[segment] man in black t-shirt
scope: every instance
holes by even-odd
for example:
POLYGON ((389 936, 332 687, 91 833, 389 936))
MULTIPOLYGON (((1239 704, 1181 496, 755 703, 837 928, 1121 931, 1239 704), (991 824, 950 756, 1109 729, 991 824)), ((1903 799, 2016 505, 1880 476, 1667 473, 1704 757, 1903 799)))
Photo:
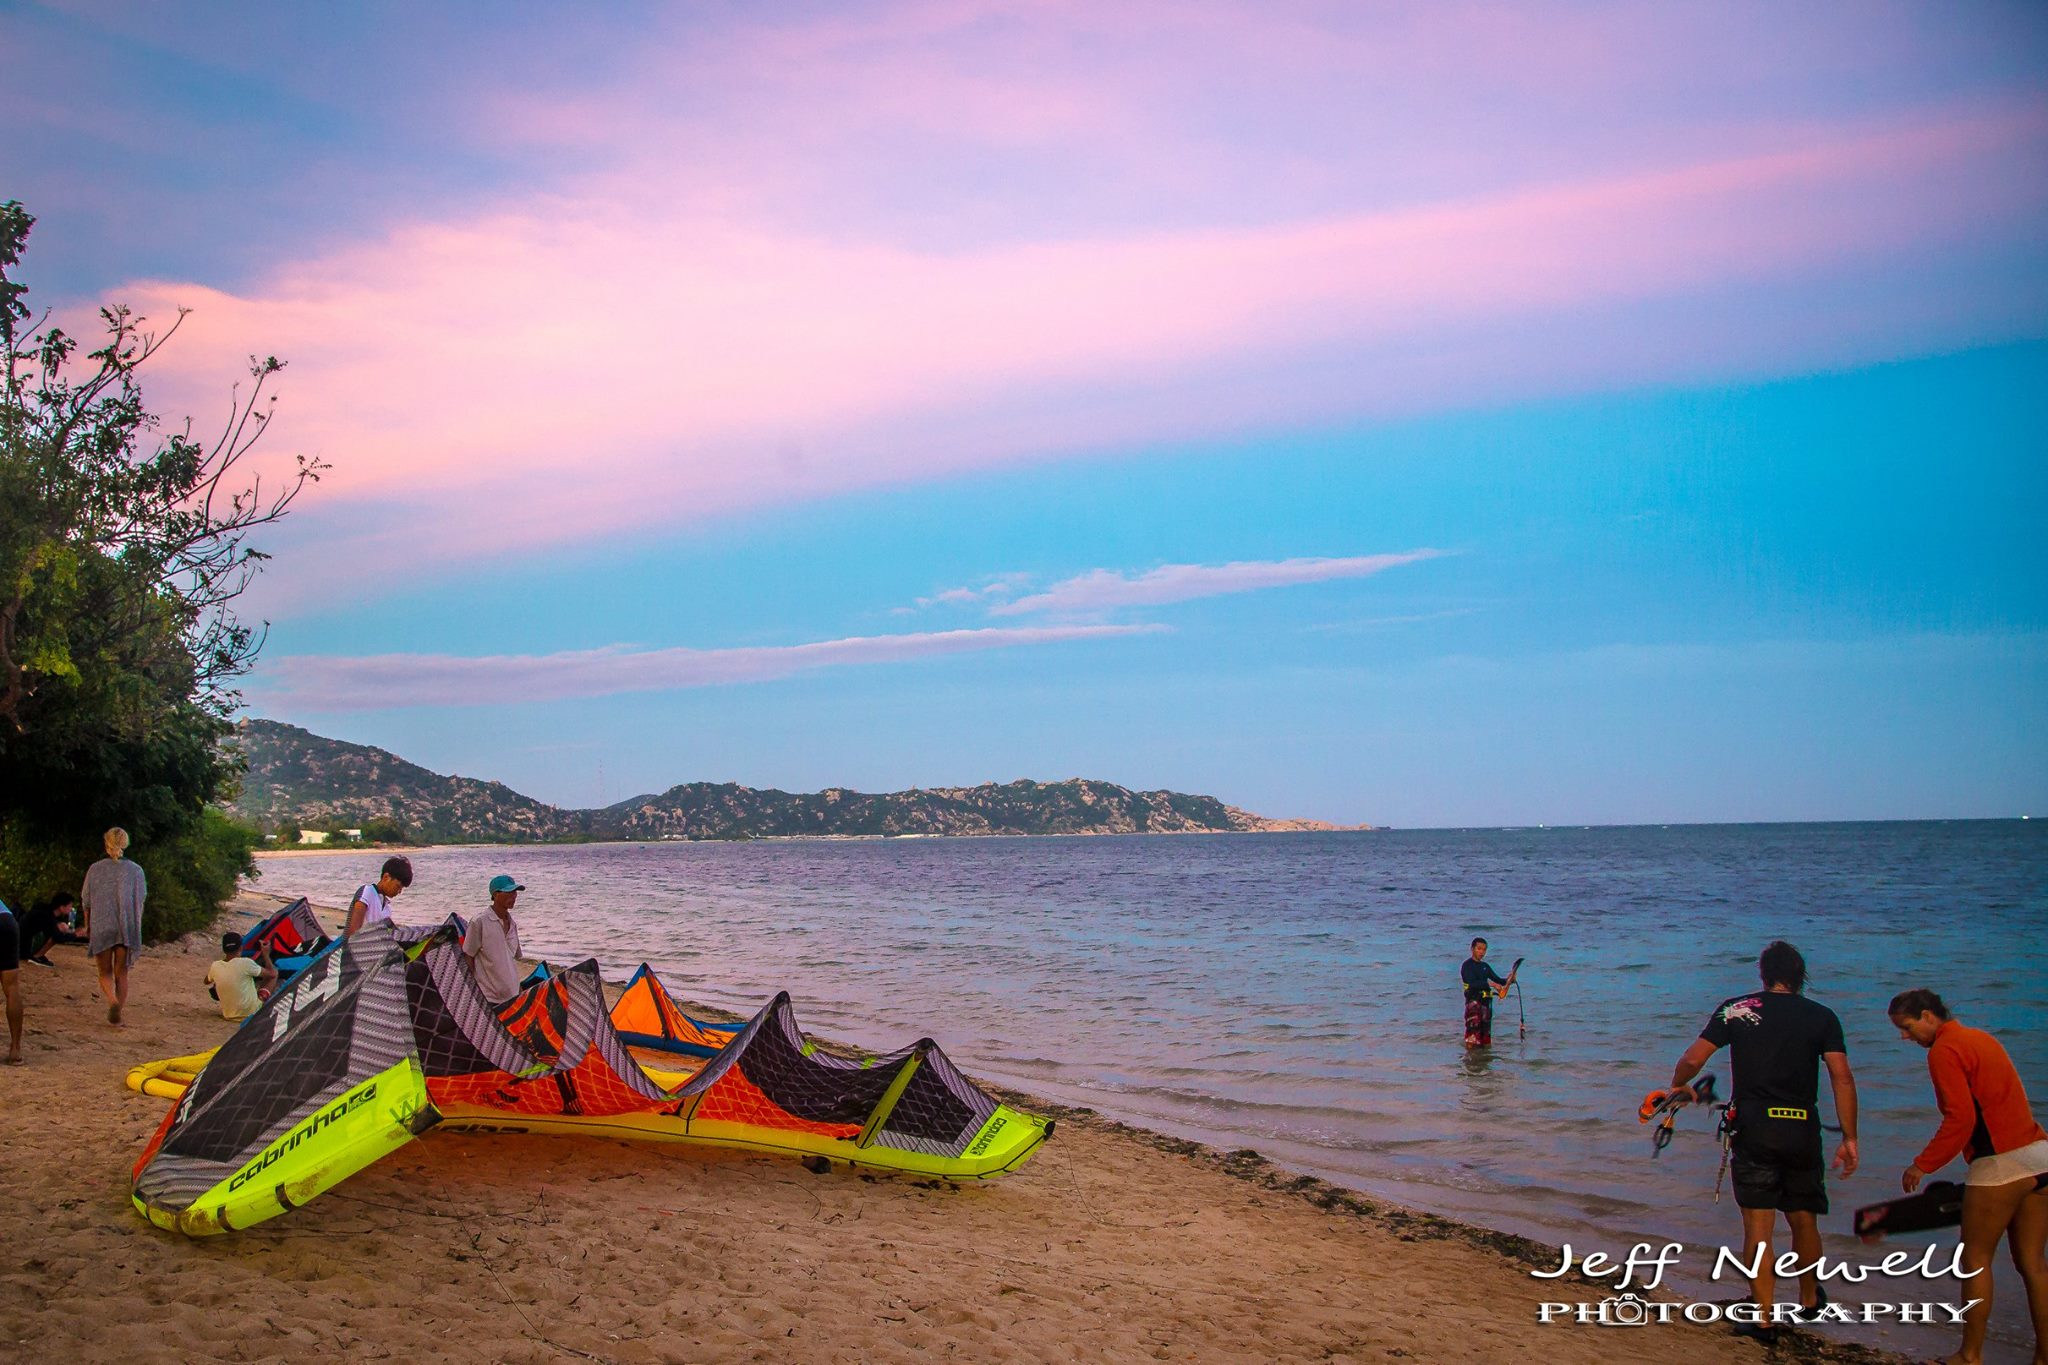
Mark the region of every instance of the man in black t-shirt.
POLYGON ((1464 1042, 1467 1047, 1490 1047, 1494 997, 1504 995, 1516 976, 1513 970, 1507 978, 1502 978, 1484 961, 1488 948, 1485 938, 1475 938, 1471 944, 1469 957, 1460 966, 1465 1003, 1464 1024, 1464 1042))
MULTIPOLYGON (((1856 1092, 1839 1020, 1833 1011, 1802 996, 1807 971, 1802 955, 1790 944, 1774 940, 1758 959, 1764 990, 1722 1001, 1673 1071, 1673 1088, 1683 1090, 1717 1049, 1726 1046, 1731 1050, 1734 1127, 1729 1168, 1741 1216, 1747 1257, 1763 1250, 1752 1285, 1754 1299, 1769 1314, 1775 1289, 1770 1250, 1777 1212, 1784 1212, 1800 1262, 1813 1262, 1822 1251, 1816 1216, 1828 1211, 1825 1161, 1817 1100, 1819 1067, 1826 1066, 1843 1137, 1833 1162, 1847 1178, 1858 1164, 1856 1092)), ((1801 1307, 1811 1312, 1826 1302, 1816 1276, 1801 1276, 1801 1307)), ((1769 1338, 1776 1329, 1764 1326, 1759 1333, 1769 1338)))

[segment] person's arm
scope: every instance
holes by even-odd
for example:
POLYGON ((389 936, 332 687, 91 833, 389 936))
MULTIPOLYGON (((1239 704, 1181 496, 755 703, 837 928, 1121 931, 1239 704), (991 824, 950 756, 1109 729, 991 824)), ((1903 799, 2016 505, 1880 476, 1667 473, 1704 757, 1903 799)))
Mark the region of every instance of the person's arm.
POLYGON ((351 902, 343 935, 345 937, 352 937, 364 924, 367 914, 367 907, 358 894, 351 902))
POLYGON ((259 949, 257 960, 259 971, 257 985, 259 992, 272 989, 279 978, 279 973, 266 945, 259 949))
POLYGON ((91 878, 89 872, 81 888, 77 903, 81 926, 80 932, 89 938, 91 930, 91 919, 92 907, 90 893, 91 878))
POLYGON ((1833 1164, 1839 1167, 1843 1178, 1853 1175, 1859 1163, 1857 1094, 1854 1078, 1845 1051, 1833 1051, 1822 1054, 1830 1078, 1836 1114, 1843 1133, 1833 1164))
POLYGON ((1716 1045, 1704 1036, 1695 1040, 1674 1066, 1671 1085, 1672 1090, 1684 1089, 1690 1097, 1694 1094, 1689 1083, 1701 1070, 1717 1049, 1716 1045))
POLYGON ((1925 1177, 1940 1169, 1964 1151, 1975 1123, 1975 1106, 1960 1050, 1938 1043, 1928 1054, 1928 1063, 1943 1120, 1935 1135, 1902 1175, 1902 1187, 1910 1194, 1925 1177))
POLYGON ((479 916, 472 919, 467 925, 461 943, 461 950, 467 957, 475 958, 480 950, 484 917, 479 916))

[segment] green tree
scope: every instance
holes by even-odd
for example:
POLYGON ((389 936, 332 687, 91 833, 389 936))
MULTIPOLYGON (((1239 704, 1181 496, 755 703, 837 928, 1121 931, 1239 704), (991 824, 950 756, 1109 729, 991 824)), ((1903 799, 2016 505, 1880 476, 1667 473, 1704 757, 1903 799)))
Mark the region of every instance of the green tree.
POLYGON ((407 834, 402 824, 394 818, 384 817, 373 817, 363 821, 361 828, 363 842, 381 844, 401 844, 407 842, 407 834))
POLYGON ((34 220, 17 202, 0 209, 0 623, 0 885, 22 898, 77 884, 107 825, 126 826, 152 886, 146 933, 160 939, 204 924, 247 862, 248 840, 203 812, 232 793, 239 769, 220 743, 239 700, 232 683, 254 662, 264 635, 235 618, 231 607, 266 557, 247 542, 251 531, 279 520, 323 466, 301 457, 280 486, 241 476, 240 465, 269 421, 263 388, 283 362, 252 358, 250 391, 235 390, 223 434, 210 444, 193 439, 189 423, 167 434, 143 404, 138 373, 178 328, 152 333, 146 319, 116 305, 99 311, 104 343, 81 356, 79 341, 29 310, 17 272, 34 220))

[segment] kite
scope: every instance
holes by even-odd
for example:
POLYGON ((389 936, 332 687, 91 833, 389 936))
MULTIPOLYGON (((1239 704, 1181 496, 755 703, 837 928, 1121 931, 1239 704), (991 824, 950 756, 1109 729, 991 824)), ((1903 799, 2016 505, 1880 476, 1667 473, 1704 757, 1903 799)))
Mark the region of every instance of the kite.
POLYGON ((128 1074, 130 1088, 177 1100, 133 1168, 131 1190, 135 1208, 156 1225, 195 1236, 232 1232, 295 1208, 430 1129, 506 1134, 565 1133, 738 1148, 960 1180, 993 1178, 1018 1169, 1053 1133, 1054 1121, 1012 1109, 966 1078, 930 1038, 886 1055, 851 1058, 821 1052, 799 1029, 786 991, 741 1025, 710 1024, 689 1018, 645 965, 609 1008, 595 960, 552 971, 498 1011, 483 999, 454 919, 429 931, 374 925, 328 945, 213 1052, 145 1064, 128 1074))

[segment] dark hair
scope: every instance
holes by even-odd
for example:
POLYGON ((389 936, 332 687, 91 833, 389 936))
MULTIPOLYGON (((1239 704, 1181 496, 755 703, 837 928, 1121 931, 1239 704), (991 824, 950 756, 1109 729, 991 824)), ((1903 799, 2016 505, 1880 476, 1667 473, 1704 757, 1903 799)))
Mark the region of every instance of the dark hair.
POLYGON ((1487 944, 1487 939, 1481 937, 1475 937, 1471 942, 1471 947, 1475 947, 1487 944))
POLYGON ((55 892, 48 903, 49 908, 54 910, 76 903, 76 895, 68 890, 55 892))
POLYGON ((1914 1018, 1932 1012, 1939 1020, 1948 1021, 1951 1017, 1950 1011, 1936 992, 1921 987, 1902 992, 1893 997, 1887 1009, 1888 1016, 1894 1018, 1914 1018))
POLYGON ((394 855, 386 860, 382 866, 381 875, 391 876, 398 881, 401 887, 409 887, 413 880, 413 871, 409 860, 401 855, 394 855))
POLYGON ((230 931, 223 934, 221 940, 221 946, 224 952, 238 952, 244 942, 241 934, 230 931))
POLYGON ((1774 940, 1761 953, 1758 964, 1761 978, 1765 986, 1786 985, 1796 994, 1802 991, 1808 977, 1806 963, 1801 953, 1791 944, 1782 940, 1774 940))

